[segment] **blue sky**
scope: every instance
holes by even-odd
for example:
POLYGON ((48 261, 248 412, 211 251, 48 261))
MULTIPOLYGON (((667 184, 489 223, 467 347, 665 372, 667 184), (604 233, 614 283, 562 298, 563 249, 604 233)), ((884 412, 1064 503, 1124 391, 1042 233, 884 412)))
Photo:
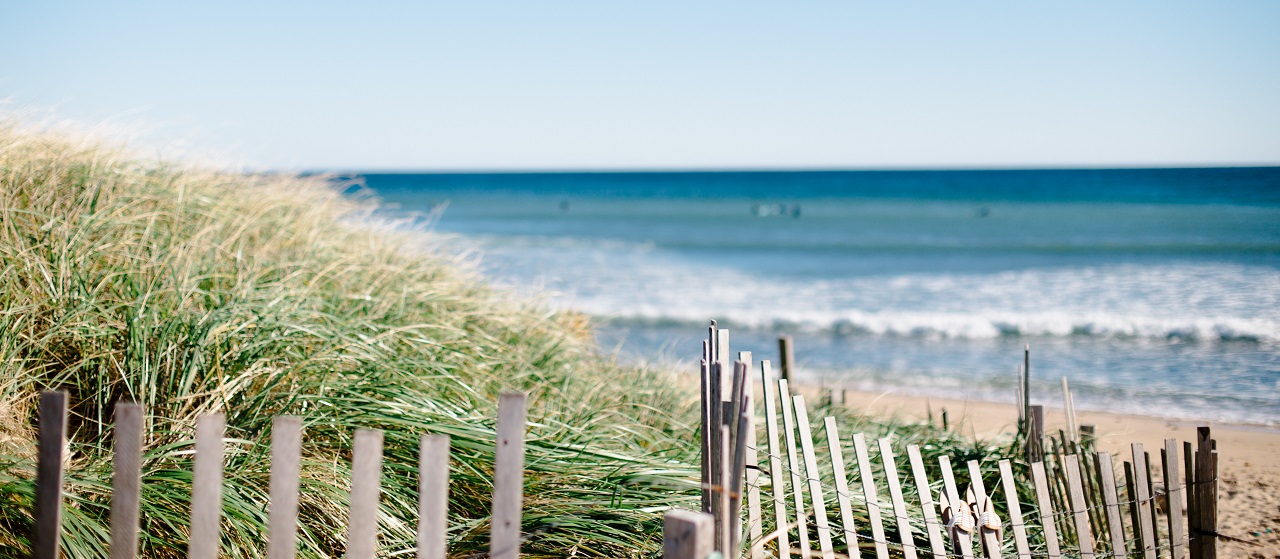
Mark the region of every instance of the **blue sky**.
POLYGON ((985 167, 1242 164, 1280 164, 1280 2, 923 2, 770 4, 746 2, 468 2, 356 5, 317 2, 115 3, 28 2, 0 8, 0 95, 8 111, 48 111, 73 121, 131 130, 136 142, 164 155, 198 152, 227 164, 274 169, 484 169, 985 167))

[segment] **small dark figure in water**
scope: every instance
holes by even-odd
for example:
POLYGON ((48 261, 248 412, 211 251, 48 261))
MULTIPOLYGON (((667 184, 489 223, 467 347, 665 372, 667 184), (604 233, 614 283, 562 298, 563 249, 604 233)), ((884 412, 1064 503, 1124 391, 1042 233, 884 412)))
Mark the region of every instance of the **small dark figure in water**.
POLYGON ((977 217, 982 218, 986 218, 990 216, 990 211, 988 207, 984 206, 979 209, 977 213, 977 217))
POLYGON ((796 204, 790 207, 790 214, 792 218, 799 218, 801 214, 801 209, 799 204, 796 204))
POLYGON ((562 213, 568 213, 570 208, 570 203, 567 199, 560 202, 559 208, 562 213))

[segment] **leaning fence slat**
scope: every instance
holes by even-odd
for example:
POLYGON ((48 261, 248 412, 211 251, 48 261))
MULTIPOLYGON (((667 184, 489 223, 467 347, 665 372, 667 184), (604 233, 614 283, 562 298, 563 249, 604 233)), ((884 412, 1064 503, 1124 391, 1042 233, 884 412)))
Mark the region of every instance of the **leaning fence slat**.
POLYGON ((1115 477, 1113 460, 1110 454, 1101 451, 1098 455, 1098 470, 1100 478, 1105 509, 1110 532, 1112 555, 1117 556, 1127 556, 1127 551, 1115 477))
POLYGON ((1187 529, 1186 533, 1188 554, 1193 559, 1199 559, 1193 555, 1195 546, 1192 542, 1198 532, 1198 512, 1196 505, 1195 490, 1196 486, 1195 479, 1194 449, 1192 443, 1184 440, 1182 456, 1183 460, 1184 491, 1186 507, 1187 529))
POLYGON ((701 416, 699 436, 701 446, 700 450, 701 476, 701 512, 710 512, 711 457, 711 435, 710 431, 711 421, 711 409, 709 403, 711 399, 709 362, 706 356, 709 352, 708 343, 703 341, 704 357, 700 364, 701 416))
POLYGON ((1197 438, 1195 455, 1194 474, 1195 485, 1191 495, 1195 499, 1196 529, 1191 533, 1190 547, 1193 558, 1216 559, 1216 520, 1217 516, 1216 503, 1217 480, 1216 471, 1216 454, 1210 428, 1206 426, 1197 428, 1197 438))
POLYGON ((754 389, 754 383, 750 378, 748 369, 746 378, 748 399, 746 414, 747 424, 745 437, 746 445, 746 458, 747 462, 746 481, 747 486, 749 535, 751 544, 750 551, 750 559, 763 559, 764 553, 762 538, 763 534, 762 506, 759 486, 760 482, 760 471, 759 464, 754 389))
POLYGON ((709 499, 709 512, 717 522, 716 534, 720 534, 719 520, 722 514, 721 507, 720 490, 711 488, 719 485, 723 466, 721 462, 727 442, 723 436, 724 415, 723 394, 721 390, 723 368, 721 363, 712 361, 709 365, 710 401, 708 402, 710 427, 710 441, 709 446, 710 456, 709 473, 710 479, 708 488, 711 492, 709 499))
POLYGON ((418 507, 419 517, 417 535, 417 559, 445 559, 447 554, 447 517, 449 481, 449 455, 450 439, 448 435, 423 435, 420 439, 419 468, 419 500, 418 507))
POLYGON ((1017 489, 1010 462, 1006 459, 998 462, 1001 478, 1001 487, 1004 492, 1010 518, 1009 522, 1011 526, 1014 538, 1015 546, 1019 559, 1031 559, 1031 554, 1028 542, 1026 528, 1022 514, 1017 489))
POLYGON ((761 364, 761 372, 766 424, 766 432, 770 469, 770 484, 773 498, 778 547, 780 558, 788 556, 790 546, 787 526, 790 522, 786 510, 786 484, 784 480, 785 473, 782 465, 781 454, 782 450, 779 443, 776 406, 777 399, 776 388, 771 379, 771 363, 765 359, 761 364))
POLYGON ((347 559, 373 559, 376 553, 378 504, 380 496, 380 489, 383 441, 382 431, 361 429, 356 431, 352 447, 353 459, 346 555, 347 559))
POLYGON ((294 559, 296 552, 296 540, 302 429, 301 418, 297 416, 278 416, 273 419, 271 448, 269 520, 268 559, 294 559))
POLYGON ((521 511, 523 499, 524 438, 526 411, 526 395, 518 392, 505 392, 500 395, 495 456, 495 468, 491 518, 490 559, 516 559, 519 555, 521 520, 521 511))
POLYGON ((714 520, 709 514, 682 510, 673 510, 666 513, 664 517, 663 542, 663 559, 706 559, 713 552, 714 520))
POLYGON ((1180 477, 1177 439, 1167 438, 1162 454, 1163 472, 1166 489, 1167 514, 1169 530, 1170 551, 1172 559, 1184 559, 1186 552, 1186 541, 1184 537, 1182 491, 1179 485, 1180 477))
POLYGON ((1070 504, 1074 518, 1080 555, 1082 559, 1094 558, 1094 552, 1087 509, 1087 504, 1084 497, 1079 460, 1077 455, 1071 454, 1065 457, 1065 464, 1070 495, 1070 504))
POLYGON ((897 470, 895 457, 890 442, 889 438, 882 438, 878 440, 879 449, 886 476, 894 511, 899 536, 899 540, 903 547, 903 551, 905 559, 915 559, 917 556, 912 532, 897 470))
POLYGON ((141 405, 121 402, 115 405, 114 432, 114 470, 112 480, 112 490, 110 520, 110 538, 109 559, 132 559, 137 556, 138 542, 141 465, 141 457, 143 437, 143 418, 141 405))
POLYGON ((824 559, 834 559, 834 552, 822 489, 821 481, 805 403, 803 395, 795 395, 793 401, 805 464, 805 469, 809 484, 809 492, 813 508, 819 541, 820 548, 824 559))
MULTIPOLYGON (((736 439, 730 481, 730 493, 731 501, 730 512, 731 518, 727 525, 731 528, 730 533, 730 552, 736 557, 740 555, 742 534, 741 519, 741 506, 744 489, 746 462, 746 438, 743 434, 746 430, 750 422, 747 410, 750 406, 751 394, 742 394, 738 396, 742 401, 737 422, 739 435, 736 439)), ((743 371, 744 378, 746 370, 744 366, 743 371)))
POLYGON ((39 407, 38 464, 34 506, 34 530, 32 548, 32 559, 59 559, 59 537, 61 524, 64 450, 66 442, 67 407, 67 393, 63 391, 45 391, 40 394, 39 407))
POLYGON ((931 490, 921 454, 917 445, 908 445, 907 451, 917 492, 925 521, 925 527, 930 543, 930 550, 934 559, 945 559, 946 555, 943 538, 941 534, 931 490))
POLYGON ((197 421, 196 432, 196 452, 194 462, 188 559, 215 559, 219 554, 220 541, 219 530, 222 500, 221 494, 223 479, 223 440, 225 429, 225 420, 223 414, 201 416, 197 421))
POLYGON ((870 460, 864 434, 858 433, 853 436, 853 441, 860 479, 866 504, 873 537, 873 541, 878 559, 888 559, 887 539, 884 530, 880 504, 872 473, 870 460))
POLYGON ((1061 557, 1061 553, 1054 521, 1054 513, 1049 491, 1046 471, 1043 462, 1032 462, 1032 475, 1035 488, 1037 509, 1049 559, 1056 559, 1061 557))
POLYGON ((852 511, 848 484, 838 430, 834 417, 825 417, 824 422, 834 477, 837 500, 841 518, 841 536, 847 547, 849 556, 856 559, 860 557, 855 522, 852 511))
POLYGON ((783 414, 784 425, 788 456, 788 461, 793 492, 798 538, 802 559, 811 559, 812 552, 808 538, 808 521, 804 506, 804 488, 803 477, 804 465, 798 460, 795 433, 795 420, 791 405, 787 379, 779 379, 777 383, 779 388, 779 399, 783 414))
MULTIPOLYGON (((939 456, 939 464, 941 469, 948 503, 953 507, 958 507, 963 500, 958 491, 949 457, 945 456, 939 456)), ((958 554, 967 559, 972 558, 972 542, 968 535, 954 531, 948 535, 952 541, 954 554, 958 554)))
MULTIPOLYGON (((718 510, 724 514, 730 508, 730 494, 729 490, 732 464, 731 452, 727 444, 721 448, 721 469, 717 484, 717 494, 715 500, 718 504, 718 510)), ((725 518, 721 517, 716 519, 715 526, 715 544, 716 550, 721 552, 723 556, 728 556, 733 544, 728 525, 725 518)), ((720 427, 723 440, 728 440, 730 431, 726 424, 720 427)))
POLYGON ((1135 484, 1137 492, 1135 505, 1138 511, 1139 527, 1134 531, 1139 534, 1143 548, 1143 554, 1146 559, 1156 559, 1154 525, 1150 507, 1151 497, 1149 486, 1149 470, 1146 463, 1146 454, 1141 443, 1133 443, 1131 447, 1135 477, 1135 484))
POLYGON ((970 478, 970 487, 975 491, 976 503, 981 504, 987 496, 987 493, 984 485, 980 468, 980 463, 976 460, 971 460, 966 463, 970 478))

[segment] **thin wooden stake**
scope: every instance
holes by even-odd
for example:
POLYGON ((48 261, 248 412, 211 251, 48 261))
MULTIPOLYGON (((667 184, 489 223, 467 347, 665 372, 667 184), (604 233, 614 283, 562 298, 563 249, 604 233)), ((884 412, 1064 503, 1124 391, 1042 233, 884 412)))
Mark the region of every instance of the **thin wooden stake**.
POLYGON ((933 559, 945 559, 946 555, 944 541, 941 535, 941 526, 938 521, 936 507, 932 497, 932 491, 918 445, 908 445, 907 452, 919 500, 925 521, 925 530, 928 536, 933 559))
POLYGON ((220 522, 222 502, 223 467, 223 440, 225 429, 225 420, 222 414, 201 416, 197 421, 196 434, 196 452, 194 462, 188 559, 216 559, 220 550, 220 522))
POLYGON ((837 501, 841 517, 841 536, 846 545, 850 557, 856 559, 860 557, 860 552, 855 523, 852 511, 847 475, 845 469, 841 444, 835 417, 825 417, 824 424, 834 477, 837 501))
POLYGON ((523 498, 524 441, 526 413, 526 395, 518 392, 505 392, 500 394, 495 457, 494 487, 492 500, 490 552, 490 559, 515 559, 519 556, 521 533, 521 513, 523 498))
POLYGON ((709 342, 703 341, 704 358, 700 363, 700 379, 701 421, 699 435, 700 442, 701 484, 701 512, 710 513, 711 501, 710 487, 711 483, 711 435, 710 431, 712 415, 709 403, 711 399, 710 382, 710 365, 705 356, 709 353, 709 342))
POLYGON ((762 538, 763 534, 762 505, 759 485, 760 480, 755 403, 755 386, 748 375, 746 381, 747 401, 745 415, 747 422, 745 435, 747 468, 746 473, 746 481, 748 504, 748 532, 751 544, 750 549, 750 559, 763 559, 764 553, 762 538))
POLYGON ((38 461, 34 508, 34 530, 32 548, 32 559, 59 559, 65 448, 67 425, 67 393, 63 391, 45 391, 40 394, 39 406, 38 461))
POLYGON ((1110 532, 1112 554, 1118 557, 1127 555, 1127 546, 1125 540, 1122 518, 1118 499, 1113 460, 1109 453, 1102 452, 1098 455, 1098 470, 1101 484, 1102 494, 1110 532))
MULTIPOLYGON (((731 522, 725 517, 730 509, 730 492, 732 461, 730 446, 724 445, 721 451, 721 469, 718 483, 719 493, 717 501, 721 516, 715 519, 716 539, 716 546, 723 556, 729 556, 733 543, 730 533, 731 522)), ((728 440, 730 430, 727 425, 722 425, 720 429, 724 440, 728 440)))
POLYGON ((680 510, 673 510, 666 513, 664 517, 663 544, 663 559, 706 559, 713 551, 714 520, 709 514, 680 510))
POLYGON ((1089 559, 1095 557, 1094 552, 1087 509, 1087 504, 1084 497, 1079 460, 1077 454, 1066 455, 1065 463, 1070 494, 1071 507, 1075 522, 1077 537, 1081 559, 1089 559))
POLYGON ((114 434, 114 469, 112 481, 112 491, 110 521, 110 538, 109 559, 132 559, 137 556, 138 542, 142 445, 143 441, 143 417, 141 405, 121 402, 115 405, 114 434))
POLYGON ((903 548, 903 554, 906 559, 915 559, 917 555, 913 536, 897 470, 893 449, 888 438, 882 438, 877 441, 892 501, 899 540, 903 548))
POLYGON ((731 473, 731 504, 730 509, 731 542, 730 551, 736 557, 740 555, 742 534, 741 519, 741 506, 744 489, 746 458, 746 437, 741 435, 748 427, 750 420, 746 410, 750 407, 750 395, 745 393, 742 397, 742 412, 737 423, 740 434, 737 438, 733 461, 733 469, 731 473))
POLYGON ((781 379, 789 381, 793 379, 794 369, 794 359, 792 337, 783 335, 779 337, 779 352, 781 379))
POLYGON ((858 433, 853 436, 853 441, 860 479, 873 537, 873 543, 876 550, 877 559, 888 559, 887 537, 884 530, 880 504, 871 468, 871 464, 865 438, 862 433, 858 433))
POLYGON ((1126 487, 1126 506, 1129 512, 1130 525, 1133 536, 1132 554, 1136 557, 1140 555, 1140 551, 1145 548, 1142 538, 1142 531, 1140 527, 1139 508, 1137 499, 1136 478, 1132 462, 1125 460, 1123 463, 1126 487))
POLYGON ((1031 464, 1033 481, 1036 493, 1037 509, 1049 559, 1061 559, 1061 553, 1055 525, 1053 505, 1049 491, 1047 477, 1043 462, 1038 461, 1031 464))
POLYGON ((448 508, 450 439, 448 435, 431 435, 423 434, 420 439, 419 468, 419 501, 418 505, 419 519, 417 534, 417 559, 447 559, 447 516, 448 508))
POLYGON ((998 464, 1001 476, 1002 489, 1004 492, 1016 549, 1019 559, 1031 559, 1030 549, 1015 480, 1011 467, 1011 463, 1007 460, 1000 460, 998 464))
POLYGON ((775 523, 777 528, 778 558, 787 557, 790 553, 789 532, 786 527, 790 523, 786 510, 786 489, 785 474, 782 464, 781 455, 782 451, 778 437, 778 425, 776 407, 777 397, 776 388, 771 379, 771 363, 766 360, 761 362, 761 377, 763 385, 763 391, 770 472, 770 482, 774 505, 775 523))
POLYGON ((1131 447, 1135 477, 1134 481, 1137 491, 1136 503, 1138 511, 1139 527, 1136 531, 1140 537, 1143 548, 1143 554, 1146 559, 1156 559, 1156 553, 1154 527, 1150 506, 1152 500, 1149 488, 1149 472, 1146 462, 1146 454, 1141 443, 1133 443, 1131 447))
POLYGON ((709 512, 715 520, 716 524, 715 531, 717 535, 716 546, 719 551, 719 535, 723 532, 720 523, 724 513, 721 507, 723 490, 711 488, 720 486, 723 469, 727 466, 720 462, 726 453, 728 441, 724 434, 724 412, 723 397, 726 395, 721 393, 723 368, 721 363, 713 361, 710 365, 710 400, 708 404, 710 411, 710 439, 709 449, 711 453, 709 490, 711 490, 709 512))
POLYGON ((805 464, 805 469, 809 484, 809 493, 811 498, 819 540, 820 548, 824 559, 831 559, 835 558, 826 511, 821 482, 812 436, 807 414, 807 408, 802 395, 795 395, 793 401, 805 464))
POLYGON ((352 487, 350 494, 350 501, 346 558, 351 559, 372 559, 376 555, 378 506, 379 502, 383 444, 383 435, 382 431, 361 429, 356 431, 353 444, 352 487))
POLYGON ((1186 540, 1184 536, 1182 495, 1183 491, 1179 485, 1180 478, 1177 439, 1167 438, 1162 454, 1163 472, 1166 489, 1167 516, 1169 529, 1170 552, 1172 559, 1183 559, 1186 554, 1186 540))
POLYGON ((1196 526, 1190 535, 1190 548, 1193 559, 1216 559, 1216 487, 1217 483, 1213 452, 1214 446, 1209 426, 1202 426, 1197 428, 1197 436, 1194 479, 1195 484, 1191 494, 1196 503, 1195 508, 1196 526))
POLYGON ((273 419, 271 448, 269 520, 268 559, 294 559, 296 552, 296 539, 302 428, 301 418, 297 416, 278 416, 273 419))
POLYGON ((788 456, 788 461, 794 498, 794 508, 796 512, 797 535, 802 559, 810 559, 812 555, 811 545, 808 539, 808 522, 804 504, 804 487, 803 476, 804 466, 798 458, 795 436, 796 431, 794 415, 790 400, 791 398, 786 379, 778 379, 779 399, 782 408, 788 456))

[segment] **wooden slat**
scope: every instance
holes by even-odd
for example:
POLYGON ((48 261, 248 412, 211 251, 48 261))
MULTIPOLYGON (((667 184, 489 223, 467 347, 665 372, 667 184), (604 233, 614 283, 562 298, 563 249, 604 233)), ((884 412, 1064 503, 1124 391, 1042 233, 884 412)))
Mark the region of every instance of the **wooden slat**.
POLYGON ((1134 557, 1141 556, 1141 552, 1144 548, 1140 526, 1139 512, 1140 508, 1137 503, 1136 477, 1132 462, 1125 460, 1123 465, 1126 487, 1126 506, 1129 512, 1130 526, 1133 536, 1131 548, 1134 557))
POLYGON ((271 449, 269 518, 268 559, 294 559, 296 552, 296 540, 302 429, 301 418, 297 416, 278 416, 273 419, 271 449))
POLYGON ((725 514, 725 529, 729 535, 730 551, 726 555, 732 554, 736 558, 741 531, 742 471, 745 465, 745 442, 739 434, 745 429, 742 421, 743 393, 746 370, 743 361, 734 361, 733 368, 732 390, 730 394, 726 424, 730 428, 729 445, 731 461, 730 466, 730 476, 727 486, 729 490, 729 508, 725 514))
POLYGON ((880 504, 871 468, 871 464, 865 438, 862 433, 858 433, 853 436, 853 441, 860 479, 868 511, 868 515, 873 537, 873 541, 878 559, 888 559, 887 537, 884 530, 880 504))
POLYGON ((39 405, 38 461, 34 505, 34 529, 32 545, 32 559, 59 559, 64 467, 68 406, 66 391, 45 391, 40 394, 39 405))
MULTIPOLYGON (((963 500, 958 491, 949 457, 940 455, 939 461, 948 503, 959 503, 963 500)), ((959 533, 958 537, 954 534, 948 534, 952 536, 953 548, 952 553, 957 554, 967 559, 972 557, 972 542, 969 535, 959 533)))
MULTIPOLYGON (((731 357, 729 339, 730 331, 725 329, 717 329, 716 357, 716 361, 722 364, 732 364, 733 361, 731 357)), ((731 393, 733 377, 722 375, 721 382, 721 390, 723 401, 727 401, 731 393)))
POLYGON ((969 460, 966 464, 970 479, 970 487, 975 493, 976 500, 974 501, 979 507, 987 496, 985 485, 983 481, 979 462, 975 460, 969 460))
MULTIPOLYGON (((730 448, 726 445, 721 448, 721 469, 719 479, 717 483, 718 491, 718 509, 724 516, 730 509, 730 493, 729 488, 731 481, 732 458, 730 448)), ((722 516, 715 519, 716 542, 714 547, 724 556, 729 556, 733 543, 729 531, 730 523, 722 516)), ((728 441, 730 428, 723 424, 721 428, 722 438, 728 441)))
POLYGON ((790 381, 793 377, 794 373, 794 358, 792 338, 786 335, 779 337, 780 370, 781 379, 790 381))
POLYGON ((1197 559, 1193 555, 1194 545, 1193 540, 1199 532, 1198 521, 1198 512, 1196 508, 1195 493, 1196 484, 1195 479, 1194 447, 1190 441, 1184 441, 1182 455, 1183 459, 1184 489, 1187 522, 1188 556, 1197 559))
POLYGON ((361 429, 356 431, 353 443, 353 459, 346 555, 347 559, 373 559, 376 553, 378 508, 379 503, 383 444, 383 435, 381 431, 361 429))
POLYGON ((1125 539, 1122 519, 1117 492, 1113 460, 1109 453, 1101 452, 1098 456, 1098 470, 1101 484, 1102 494, 1110 534, 1112 555, 1123 556, 1127 555, 1127 546, 1125 539))
POLYGON ((1152 500, 1149 488, 1149 472, 1146 462, 1146 454, 1141 443, 1133 443, 1131 447, 1135 480, 1135 484, 1139 526, 1135 531, 1140 537, 1143 548, 1142 552, 1145 559, 1156 559, 1156 553, 1154 527, 1150 506, 1152 500))
POLYGON ((1179 472, 1178 443, 1176 439, 1168 438, 1162 453, 1163 473, 1166 489, 1167 514, 1169 531, 1170 551, 1172 559, 1184 559, 1186 555, 1186 544, 1183 513, 1183 491, 1180 486, 1181 476, 1179 472))
POLYGON ((782 451, 778 437, 778 425, 776 407, 778 401, 775 384, 772 382, 770 362, 766 360, 761 362, 761 378, 763 385, 763 391, 770 472, 770 484, 773 498, 775 522, 777 529, 778 554, 779 558, 788 556, 790 547, 789 532, 786 527, 790 522, 786 509, 786 473, 783 469, 781 455, 782 451))
POLYGON ((933 500, 931 488, 918 445, 908 445, 907 451, 919 500, 925 521, 925 530, 928 536, 933 559, 945 559, 946 555, 944 539, 941 534, 941 526, 938 520, 936 506, 933 500))
POLYGON ((1074 518, 1080 555, 1082 559, 1092 559, 1095 555, 1086 504, 1084 496, 1079 460, 1077 455, 1071 454, 1065 457, 1065 466, 1070 494, 1070 502, 1074 518))
POLYGON ((721 506, 723 491, 720 487, 722 472, 727 466, 721 463, 722 459, 726 452, 728 442, 721 428, 725 422, 723 399, 728 394, 722 394, 721 388, 723 384, 722 378, 723 368, 722 364, 718 362, 711 362, 710 367, 710 400, 708 404, 710 411, 710 422, 711 438, 709 448, 711 453, 710 472, 711 483, 710 506, 709 512, 715 520, 716 547, 719 551, 719 538, 722 533, 720 523, 723 513, 721 506))
POLYGON ((779 399, 782 408, 788 456, 788 465, 791 475, 791 483, 793 491, 794 501, 793 505, 796 512, 796 517, 798 541, 802 559, 810 559, 812 554, 808 534, 809 523, 804 505, 804 466, 798 458, 795 436, 795 421, 791 403, 791 398, 786 379, 778 379, 779 399))
POLYGON ((824 424, 834 477, 836 495, 841 518, 841 527, 840 534, 847 547, 849 556, 856 559, 860 556, 860 552, 855 521, 853 516, 847 477, 844 464, 842 447, 836 422, 834 417, 825 417, 824 424))
POLYGON ((526 411, 526 395, 519 392, 505 392, 500 394, 495 457, 495 466, 490 545, 490 558, 495 559, 514 559, 518 557, 520 547, 521 513, 523 497, 524 440, 526 411))
POLYGON ((1191 494, 1196 503, 1195 509, 1196 529, 1191 533, 1190 548, 1193 559, 1216 558, 1216 542, 1213 534, 1216 530, 1216 514, 1214 496, 1216 480, 1212 467, 1213 442, 1210 428, 1206 426, 1197 428, 1197 438, 1195 454, 1194 475, 1195 484, 1191 494))
MULTIPOLYGON (((730 489, 730 511, 731 543, 730 550, 734 557, 740 556, 742 540, 741 508, 744 492, 746 448, 746 436, 737 436, 732 465, 730 489)), ((738 422, 738 432, 743 433, 747 428, 749 420, 746 410, 750 405, 750 395, 745 394, 740 397, 743 400, 738 422)))
POLYGON ((420 439, 419 466, 419 496, 418 509, 419 517, 417 533, 417 559, 447 559, 447 538, 449 478, 450 439, 448 435, 422 435, 420 439))
MULTIPOLYGON (((700 381, 701 421, 699 435, 700 442, 701 484, 701 512, 710 513, 710 503, 711 467, 712 463, 711 456, 711 409, 709 405, 711 399, 710 384, 710 368, 709 361, 704 357, 700 364, 700 381)), ((703 341, 704 355, 709 352, 708 343, 703 341)))
POLYGON ((797 423, 809 486, 809 494, 811 498, 820 548, 824 559, 835 559, 834 551, 826 511, 819 470, 805 403, 803 395, 794 395, 793 400, 794 410, 796 414, 797 423))
POLYGON ((673 510, 666 513, 664 517, 663 544, 663 559, 706 559, 713 551, 714 520, 709 514, 682 510, 673 510))
POLYGON ((197 421, 194 466, 188 559, 217 559, 220 548, 220 523, 222 503, 223 468, 223 440, 225 429, 225 420, 222 414, 201 416, 197 421))
POLYGON ((911 526, 896 466, 896 461, 892 447, 888 438, 880 438, 878 442, 879 450, 887 481, 893 506, 899 541, 903 548, 903 554, 906 559, 913 559, 917 557, 911 526))
POLYGON ((1019 559, 1031 559, 1031 554, 1027 534, 1018 494, 1016 482, 1011 467, 1010 461, 1006 459, 998 462, 1001 478, 1001 487, 1005 495, 1006 503, 1009 516, 1009 521, 1014 538, 1015 546, 1019 559))
POLYGON ((755 384, 747 375, 747 392, 749 396, 745 415, 747 419, 747 425, 745 437, 747 466, 746 475, 746 481, 748 505, 748 533, 751 543, 749 555, 752 559, 763 559, 764 553, 762 538, 763 534, 762 506, 760 491, 760 471, 759 464, 755 402, 755 384))
POLYGON ((132 559, 137 556, 138 544, 143 419, 142 408, 137 404, 120 402, 115 406, 112 493, 110 519, 110 536, 109 559, 132 559))
POLYGON ((1033 483, 1035 489, 1038 513, 1046 546, 1048 559, 1057 559, 1062 557, 1056 531, 1053 506, 1049 491, 1048 481, 1043 462, 1038 461, 1031 464, 1033 483))

